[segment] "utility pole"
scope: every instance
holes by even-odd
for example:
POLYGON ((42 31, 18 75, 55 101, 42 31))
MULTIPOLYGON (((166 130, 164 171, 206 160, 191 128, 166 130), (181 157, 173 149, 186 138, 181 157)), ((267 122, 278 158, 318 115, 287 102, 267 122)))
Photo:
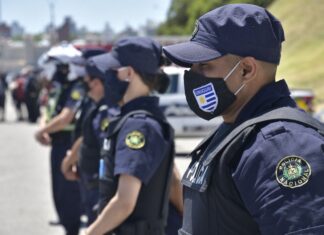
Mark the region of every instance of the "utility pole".
POLYGON ((56 37, 55 20, 55 9, 54 0, 49 0, 50 22, 50 27, 49 31, 50 37, 50 44, 53 45, 56 43, 56 37))

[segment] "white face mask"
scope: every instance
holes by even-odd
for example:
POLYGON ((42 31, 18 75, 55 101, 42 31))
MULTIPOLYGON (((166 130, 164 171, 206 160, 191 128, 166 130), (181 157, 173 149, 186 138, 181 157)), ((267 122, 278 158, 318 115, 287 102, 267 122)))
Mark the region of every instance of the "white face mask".
POLYGON ((54 75, 56 71, 56 64, 53 62, 49 62, 43 65, 43 74, 49 82, 50 81, 52 80, 54 75))
POLYGON ((81 66, 71 63, 70 62, 69 67, 68 80, 71 81, 72 81, 78 78, 78 77, 82 77, 85 76, 86 72, 84 66, 81 66))

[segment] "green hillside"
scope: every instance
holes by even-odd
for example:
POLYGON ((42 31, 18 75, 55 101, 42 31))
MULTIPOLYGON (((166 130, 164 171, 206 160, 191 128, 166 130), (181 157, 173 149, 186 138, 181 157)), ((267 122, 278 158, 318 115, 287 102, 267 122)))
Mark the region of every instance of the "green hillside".
POLYGON ((282 57, 278 72, 278 78, 285 78, 290 86, 293 88, 310 88, 314 90, 317 99, 315 103, 324 103, 324 0, 277 0, 268 8, 275 16, 279 18, 283 25, 285 32, 286 40, 283 45, 282 57))

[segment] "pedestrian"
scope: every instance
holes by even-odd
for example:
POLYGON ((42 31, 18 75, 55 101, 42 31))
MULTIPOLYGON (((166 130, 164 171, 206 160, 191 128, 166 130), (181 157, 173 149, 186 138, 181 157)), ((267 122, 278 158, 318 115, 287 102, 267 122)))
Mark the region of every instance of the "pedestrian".
POLYGON ((153 91, 164 92, 168 84, 168 78, 160 69, 164 60, 161 59, 161 46, 149 38, 137 37, 130 37, 118 41, 111 53, 98 56, 97 61, 101 61, 109 67, 105 79, 105 99, 108 105, 112 107, 118 103, 121 107, 121 114, 119 118, 110 122, 106 138, 103 147, 103 159, 100 166, 100 196, 99 209, 100 213, 94 223, 84 232, 88 235, 101 234, 114 234, 155 235, 164 234, 167 217, 169 186, 172 172, 173 156, 173 130, 166 120, 158 105, 158 97, 148 95, 153 91))
POLYGON ((38 121, 37 120, 40 114, 40 109, 38 100, 40 91, 40 83, 38 79, 37 78, 37 71, 31 66, 27 66, 23 68, 21 72, 22 76, 24 76, 26 80, 24 90, 24 98, 27 110, 28 116, 28 120, 30 123, 34 123, 38 121))
POLYGON ((7 86, 6 79, 5 81, 6 75, 4 73, 0 73, 0 122, 4 122, 5 120, 5 110, 6 94, 7 86))
POLYGON ((297 107, 284 80, 275 81, 277 67, 279 63, 284 33, 281 23, 267 9, 249 4, 228 4, 212 10, 198 19, 190 41, 164 47, 164 53, 172 62, 191 69, 185 72, 184 81, 186 98, 191 109, 200 117, 207 120, 220 116, 224 119, 223 123, 190 153, 192 160, 182 179, 184 190, 184 219, 180 235, 252 234, 324 234, 324 189, 322 182, 324 175, 324 126, 297 107))
POLYGON ((81 205, 80 192, 78 183, 66 180, 60 170, 61 164, 66 152, 71 146, 72 132, 74 129, 74 121, 75 113, 81 103, 81 99, 84 95, 84 91, 82 79, 75 74, 71 69, 70 62, 73 57, 81 56, 81 52, 69 44, 61 44, 50 49, 42 59, 43 61, 44 72, 50 81, 49 87, 47 107, 40 124, 39 130, 34 134, 37 141, 44 145, 51 145, 51 164, 52 188, 55 207, 59 217, 59 221, 63 226, 67 235, 78 235, 80 225, 81 205))

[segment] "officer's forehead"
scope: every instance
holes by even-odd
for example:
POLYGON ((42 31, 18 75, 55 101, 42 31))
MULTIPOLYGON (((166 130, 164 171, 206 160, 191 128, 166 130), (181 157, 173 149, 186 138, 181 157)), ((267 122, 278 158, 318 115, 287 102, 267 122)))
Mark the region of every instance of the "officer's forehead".
POLYGON ((236 63, 237 63, 238 60, 240 60, 240 57, 235 55, 228 54, 223 56, 222 56, 215 59, 203 62, 198 63, 192 65, 201 65, 218 66, 222 66, 226 67, 231 66, 236 63))

